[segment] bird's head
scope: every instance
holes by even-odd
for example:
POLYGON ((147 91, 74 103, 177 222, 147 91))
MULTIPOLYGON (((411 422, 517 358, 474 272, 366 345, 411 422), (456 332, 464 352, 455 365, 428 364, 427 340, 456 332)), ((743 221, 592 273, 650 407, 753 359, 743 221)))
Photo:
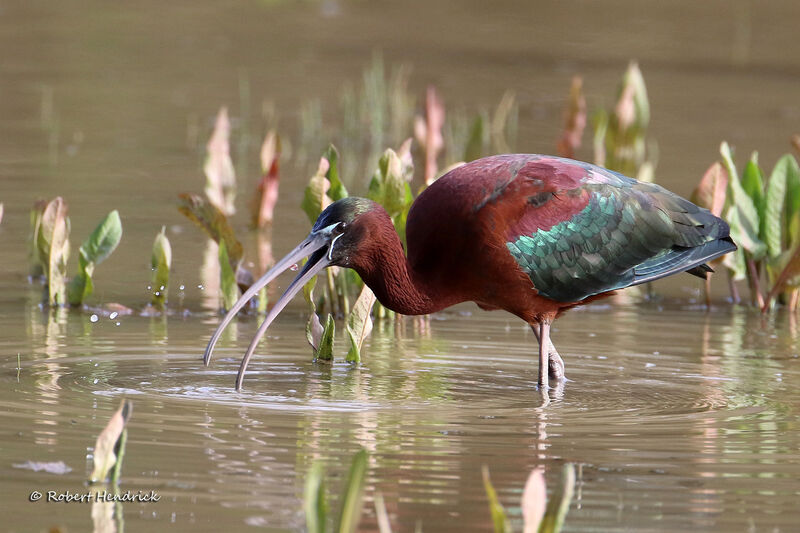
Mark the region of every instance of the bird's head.
POLYGON ((365 215, 379 206, 370 200, 356 197, 349 197, 334 202, 320 214, 307 237, 296 247, 278 262, 249 288, 228 312, 212 336, 204 356, 204 362, 208 366, 214 346, 224 329, 239 311, 264 287, 279 275, 307 257, 306 263, 269 312, 252 341, 242 361, 236 383, 237 390, 241 389, 241 385, 247 364, 259 341, 271 323, 283 309, 311 278, 328 266, 352 266, 351 259, 355 257, 369 230, 365 215))

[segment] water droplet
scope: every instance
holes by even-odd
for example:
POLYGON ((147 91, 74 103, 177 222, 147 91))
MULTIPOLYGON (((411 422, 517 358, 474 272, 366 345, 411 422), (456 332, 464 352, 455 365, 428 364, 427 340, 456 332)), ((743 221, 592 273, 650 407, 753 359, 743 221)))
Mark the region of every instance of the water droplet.
POLYGON ((158 291, 157 291, 153 294, 156 296, 160 296, 160 292, 158 291))
POLYGON ((90 317, 90 322, 94 323, 98 322, 99 318, 98 315, 94 314, 93 313, 90 317))
POLYGON ((164 291, 165 287, 162 285, 161 287, 160 285, 159 291, 164 291))
POLYGON ((185 288, 185 287, 182 283, 179 287, 179 290, 183 291, 185 288))
POLYGON ((150 291, 151 289, 152 291, 152 287, 151 285, 147 285, 146 290, 150 291))
POLYGON ((121 323, 120 322, 116 322, 115 324, 116 326, 120 326, 121 323))
POLYGON ((204 290, 204 288, 202 284, 200 284, 196 287, 199 288, 197 289, 204 290))
POLYGON ((291 271, 297 271, 299 267, 297 263, 294 263, 290 268, 291 271))
POLYGON ((118 316, 118 312, 112 312, 109 316, 110 319, 113 320, 118 316))

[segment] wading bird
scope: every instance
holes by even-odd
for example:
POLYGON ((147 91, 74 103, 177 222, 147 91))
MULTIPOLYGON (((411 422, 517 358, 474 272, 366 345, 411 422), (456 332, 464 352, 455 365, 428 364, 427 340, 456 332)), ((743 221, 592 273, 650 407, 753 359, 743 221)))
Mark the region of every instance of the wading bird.
POLYGON ((334 202, 321 213, 307 238, 247 290, 224 318, 208 344, 204 358, 206 366, 220 334, 238 311, 264 286, 304 257, 309 260, 266 316, 244 355, 235 384, 239 391, 248 362, 269 325, 306 282, 323 269, 332 265, 354 269, 385 307, 405 315, 428 314, 467 300, 486 310, 504 309, 529 323, 539 342, 539 386, 546 389, 549 375, 560 381, 564 376, 564 363, 550 340, 550 323, 565 310, 621 289, 685 271, 704 278, 711 269, 704 263, 736 249, 729 235, 729 226, 710 212, 657 185, 640 182, 595 165, 551 156, 515 154, 487 157, 456 168, 433 183, 414 201, 407 218, 407 255, 385 209, 368 199, 351 197, 334 202))

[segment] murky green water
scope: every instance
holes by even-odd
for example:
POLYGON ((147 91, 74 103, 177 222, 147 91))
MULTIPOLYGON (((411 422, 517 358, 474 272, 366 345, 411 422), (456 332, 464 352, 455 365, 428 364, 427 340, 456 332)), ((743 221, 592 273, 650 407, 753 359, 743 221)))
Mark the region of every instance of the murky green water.
MULTIPOLYGON (((800 15, 795 2, 684 2, 435 2, 249 2, 209 3, 1 2, 0 9, 0 196, 6 211, 0 227, 0 504, 6 531, 42 531, 59 524, 74 532, 93 529, 92 505, 28 502, 31 491, 84 491, 93 440, 123 396, 135 402, 121 488, 158 492, 160 502, 122 504, 126 531, 303 530, 302 490, 305 473, 315 458, 325 463, 332 493, 337 493, 351 455, 362 446, 371 452, 363 530, 376 530, 372 497, 382 492, 395 530, 489 531, 492 527, 479 469, 487 464, 502 501, 520 527, 519 498, 529 470, 544 464, 549 488, 558 487, 562 463, 578 465, 577 492, 565 524, 569 531, 793 531, 798 520, 800 369, 797 324, 781 312, 768 318, 721 300, 710 314, 696 304, 698 283, 687 275, 656 286, 666 299, 640 304, 609 301, 569 313, 557 322, 552 335, 566 362, 569 382, 544 400, 537 391, 533 334, 515 318, 465 305, 433 317, 430 328, 377 326, 360 367, 312 365, 299 303, 274 324, 252 363, 242 394, 232 390, 238 361, 257 325, 246 316, 222 339, 211 368, 202 367, 201 352, 219 318, 209 311, 216 296, 200 274, 205 241, 174 209, 176 193, 202 189, 201 152, 191 132, 196 123, 202 141, 218 105, 229 104, 236 129, 246 118, 257 131, 262 99, 274 101, 287 132, 295 133, 301 103, 318 96, 332 116, 341 84, 357 78, 377 47, 389 63, 412 63, 414 90, 435 82, 449 106, 494 106, 505 89, 515 89, 520 103, 519 152, 552 152, 569 77, 582 72, 591 108, 607 102, 628 59, 638 57, 652 98, 652 135, 660 145, 658 181, 687 195, 725 137, 745 153, 757 148, 766 167, 788 149, 787 138, 798 130, 800 69, 792 21, 800 15), (138 309, 147 301, 150 245, 164 224, 174 247, 172 303, 178 311, 168 318, 122 316, 90 322, 90 313, 40 309, 40 287, 26 283, 28 209, 36 198, 64 195, 71 206, 74 269, 77 246, 109 208, 120 209, 125 233, 118 251, 97 270, 94 304, 120 302, 138 309), (63 461, 72 471, 60 475, 14 467, 27 461, 63 461), (246 78, 250 97, 239 95, 246 78)), ((273 237, 277 255, 288 250, 309 228, 298 205, 306 171, 286 166, 273 237)), ((250 157, 239 179, 248 190, 255 181, 255 141, 234 148, 250 157)), ((246 235, 246 201, 240 197, 237 230, 246 235)))

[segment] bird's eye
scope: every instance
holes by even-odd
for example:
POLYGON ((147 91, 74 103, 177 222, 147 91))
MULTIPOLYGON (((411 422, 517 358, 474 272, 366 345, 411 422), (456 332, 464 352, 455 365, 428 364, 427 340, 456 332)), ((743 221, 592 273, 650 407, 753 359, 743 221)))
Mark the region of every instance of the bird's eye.
POLYGON ((334 231, 335 233, 340 234, 344 232, 346 225, 344 222, 340 222, 335 226, 334 231))

